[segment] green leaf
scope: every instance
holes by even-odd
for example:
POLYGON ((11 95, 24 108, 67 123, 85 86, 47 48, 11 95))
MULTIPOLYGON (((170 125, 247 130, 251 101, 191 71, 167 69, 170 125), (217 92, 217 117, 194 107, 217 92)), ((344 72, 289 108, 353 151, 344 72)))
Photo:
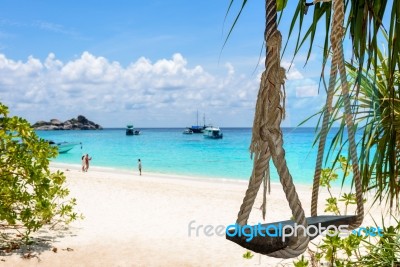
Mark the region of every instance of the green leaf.
MULTIPOLYGON (((8 116, 8 108, 0 102, 0 172, 1 176, 0 183, 0 222, 7 227, 12 227, 18 225, 18 230, 23 240, 28 241, 30 233, 40 229, 43 225, 52 221, 63 222, 69 222, 72 218, 76 218, 73 212, 73 208, 77 203, 74 201, 69 201, 64 198, 68 196, 68 190, 64 189, 65 177, 62 173, 51 174, 49 167, 49 158, 55 157, 58 153, 48 143, 39 138, 26 120, 15 116, 11 117, 8 116)), ((0 243, 3 244, 9 242, 9 240, 4 239, 5 235, 0 235, 0 243)))
POLYGON ((247 251, 247 252, 243 254, 243 258, 247 259, 251 259, 254 255, 250 252, 252 251, 247 251))
POLYGON ((276 1, 277 5, 277 8, 276 8, 278 12, 281 11, 286 7, 287 3, 288 0, 278 0, 276 1))

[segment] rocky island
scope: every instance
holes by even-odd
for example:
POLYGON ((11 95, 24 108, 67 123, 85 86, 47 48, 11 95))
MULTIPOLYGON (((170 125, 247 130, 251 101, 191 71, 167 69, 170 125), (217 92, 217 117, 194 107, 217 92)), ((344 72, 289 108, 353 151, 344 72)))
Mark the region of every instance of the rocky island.
POLYGON ((48 122, 44 121, 39 121, 32 125, 33 128, 37 130, 100 130, 104 129, 100 125, 93 122, 89 120, 84 116, 80 114, 77 118, 73 118, 64 122, 62 122, 57 119, 52 119, 48 122))

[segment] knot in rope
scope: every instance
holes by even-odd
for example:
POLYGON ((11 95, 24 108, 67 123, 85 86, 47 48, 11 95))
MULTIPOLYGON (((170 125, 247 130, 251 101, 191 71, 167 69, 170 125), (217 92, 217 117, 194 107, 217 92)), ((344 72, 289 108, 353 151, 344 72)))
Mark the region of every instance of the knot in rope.
POLYGON ((275 47, 280 48, 281 43, 282 39, 281 33, 278 31, 274 31, 271 35, 266 42, 268 48, 272 48, 275 47))

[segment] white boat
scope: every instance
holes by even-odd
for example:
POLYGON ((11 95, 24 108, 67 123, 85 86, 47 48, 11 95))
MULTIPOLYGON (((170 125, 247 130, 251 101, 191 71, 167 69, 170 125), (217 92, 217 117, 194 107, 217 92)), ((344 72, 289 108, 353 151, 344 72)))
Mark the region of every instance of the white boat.
POLYGON ((221 139, 223 138, 223 134, 220 129, 219 127, 208 126, 203 130, 203 134, 204 138, 215 139, 221 139))
POLYGON ((66 153, 72 149, 77 145, 82 145, 82 143, 76 142, 59 142, 57 143, 53 141, 49 141, 49 144, 54 147, 57 147, 59 153, 66 153))
POLYGON ((193 132, 190 128, 186 128, 183 132, 183 134, 193 134, 193 132))

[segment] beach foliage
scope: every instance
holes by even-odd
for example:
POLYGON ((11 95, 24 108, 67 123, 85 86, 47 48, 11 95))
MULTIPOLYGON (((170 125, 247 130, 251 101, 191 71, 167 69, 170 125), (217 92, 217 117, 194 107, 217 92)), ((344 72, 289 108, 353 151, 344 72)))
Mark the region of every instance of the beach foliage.
MULTIPOLYGON (((383 217, 380 225, 375 221, 375 227, 369 227, 357 229, 347 236, 343 237, 338 234, 334 235, 326 235, 322 240, 315 244, 314 248, 308 250, 309 258, 302 256, 293 262, 293 266, 327 266, 341 266, 345 267, 358 266, 368 266, 375 267, 380 266, 384 267, 389 266, 400 266, 400 221, 393 216, 395 224, 390 226, 385 226, 385 221, 383 217)), ((325 211, 338 215, 342 214, 346 215, 349 206, 356 206, 354 194, 352 192, 342 193, 339 197, 339 201, 344 204, 344 208, 336 201, 332 204, 332 199, 338 200, 333 195, 331 191, 328 191, 330 197, 325 201, 331 208, 325 211)), ((333 174, 338 171, 343 171, 347 169, 346 165, 341 165, 333 170, 325 168, 324 172, 333 174)), ((331 188, 330 183, 335 180, 327 178, 323 183, 321 179, 321 186, 326 189, 331 188)), ((346 177, 352 173, 346 173, 346 177)), ((328 177, 335 177, 334 174, 328 177)))
POLYGON ((400 266, 400 224, 397 220, 397 224, 390 226, 383 225, 382 230, 382 235, 371 236, 363 235, 351 234, 346 237, 341 237, 337 235, 329 236, 328 234, 320 243, 316 244, 316 250, 309 250, 310 259, 303 256, 293 262, 294 266, 337 266, 350 267, 354 266, 359 267, 383 267, 392 266, 396 267, 400 266))
POLYGON ((57 149, 50 146, 48 142, 39 138, 26 120, 16 116, 9 116, 7 107, 0 102, 0 218, 0 247, 4 248, 16 235, 27 242, 31 233, 39 229, 46 224, 56 224, 62 222, 69 222, 77 218, 77 214, 73 210, 76 204, 75 199, 65 200, 70 191, 65 187, 66 176, 60 171, 52 173, 49 169, 49 159, 58 155, 57 149), (11 234, 17 231, 17 235, 11 234))
POLYGON ((247 251, 243 254, 243 258, 248 259, 249 259, 253 258, 254 254, 250 251, 247 251))
MULTIPOLYGON (((380 46, 382 46, 382 35, 379 34, 382 28, 391 38, 385 43, 388 56, 388 70, 391 76, 400 68, 400 60, 397 56, 400 51, 400 44, 394 37, 400 33, 400 7, 395 1, 379 0, 343 0, 345 3, 345 18, 344 25, 346 33, 350 36, 352 43, 351 48, 354 59, 360 62, 357 72, 361 73, 363 68, 369 69, 372 66, 376 67, 380 46)), ((331 26, 330 21, 333 15, 333 8, 332 1, 318 2, 307 8, 306 1, 301 0, 297 2, 296 10, 293 15, 287 42, 287 44, 293 35, 296 40, 296 44, 294 55, 295 57, 303 46, 308 46, 308 51, 306 61, 309 59, 313 51, 322 49, 314 43, 322 38, 324 40, 323 51, 323 63, 322 70, 325 70, 325 65, 330 54, 330 49, 329 42, 331 31, 331 26), (313 10, 313 14, 307 14, 308 9, 313 10), (312 16, 312 20, 307 20, 305 16, 312 16), (318 26, 324 27, 322 31, 318 26), (298 27, 296 32, 295 27, 298 27)))
POLYGON ((321 187, 326 189, 329 195, 329 196, 325 201, 325 212, 330 212, 336 215, 341 215, 341 210, 340 210, 338 201, 344 203, 344 215, 347 215, 348 207, 352 205, 357 205, 355 193, 351 192, 345 192, 338 197, 333 194, 331 190, 332 186, 331 184, 337 180, 339 176, 338 172, 343 173, 343 179, 349 179, 351 172, 351 167, 347 162, 347 158, 341 155, 338 157, 341 164, 336 165, 333 169, 331 168, 326 168, 321 170, 320 185, 321 187))
MULTIPOLYGON (((358 136, 360 136, 358 144, 360 170, 362 179, 363 191, 369 191, 374 193, 375 201, 387 203, 391 207, 399 209, 400 179, 400 73, 398 69, 392 76, 388 66, 388 58, 378 49, 378 65, 368 70, 364 68, 362 74, 358 73, 358 68, 350 62, 345 62, 349 77, 349 81, 356 89, 352 95, 352 99, 355 104, 352 109, 355 116, 355 125, 358 136)), ((334 129, 335 133, 328 152, 326 158, 334 158, 331 168, 340 165, 350 165, 349 161, 345 161, 340 156, 344 153, 349 153, 346 148, 347 136, 344 114, 340 111, 343 107, 343 97, 337 93, 337 100, 334 105, 331 115, 329 127, 334 129)), ((324 107, 318 114, 322 117, 326 111, 324 107)), ((336 90, 338 93, 341 89, 339 85, 336 90)), ((400 53, 396 56, 400 58, 400 53)))
POLYGON ((303 254, 299 261, 294 262, 294 267, 308 267, 309 261, 305 259, 304 255, 303 254))
POLYGON ((400 224, 397 220, 397 225, 395 226, 384 227, 383 234, 377 241, 376 243, 372 242, 369 240, 364 241, 368 252, 365 256, 361 257, 358 263, 361 266, 400 266, 400 224))

